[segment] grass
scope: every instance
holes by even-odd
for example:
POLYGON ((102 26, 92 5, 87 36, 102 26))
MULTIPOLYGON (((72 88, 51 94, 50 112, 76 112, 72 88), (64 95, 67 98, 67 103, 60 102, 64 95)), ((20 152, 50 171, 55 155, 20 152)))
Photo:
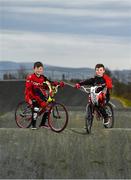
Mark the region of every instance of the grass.
POLYGON ((118 100, 122 103, 124 107, 131 107, 131 100, 129 100, 125 98, 120 96, 112 95, 112 98, 114 98, 118 100))
POLYGON ((2 116, 6 113, 1 112, 0 111, 0 116, 2 116))

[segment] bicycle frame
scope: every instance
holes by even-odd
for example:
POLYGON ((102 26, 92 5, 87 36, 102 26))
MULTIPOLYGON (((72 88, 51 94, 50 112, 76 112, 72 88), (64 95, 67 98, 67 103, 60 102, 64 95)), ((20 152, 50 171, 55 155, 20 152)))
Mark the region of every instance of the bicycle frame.
MULTIPOLYGON (((85 122, 86 127, 86 131, 89 135, 91 132, 91 130, 94 117, 95 116, 97 120, 103 120, 103 126, 106 128, 112 128, 114 125, 114 114, 113 110, 112 105, 110 102, 106 103, 104 102, 106 101, 102 99, 104 98, 100 99, 104 101, 100 101, 99 104, 98 104, 93 101, 92 100, 91 94, 92 88, 81 86, 82 90, 82 91, 86 92, 89 96, 88 101, 86 108, 86 117, 85 122), (108 112, 108 124, 105 123, 105 118, 104 118, 102 113, 103 111, 103 107, 105 107, 108 112)), ((96 87, 100 87, 102 86, 98 86, 96 87)), ((98 94, 99 96, 99 91, 98 94)), ((97 96, 97 93, 96 94, 97 96)))
POLYGON ((49 103, 48 103, 46 107, 42 108, 38 113, 38 116, 42 115, 44 113, 50 109, 50 108, 53 104, 54 103, 56 102, 54 101, 49 103))
MULTIPOLYGON (((97 102, 96 104, 94 103, 96 99, 97 98, 92 96, 94 95, 91 95, 91 92, 95 90, 91 87, 87 87, 81 86, 82 90, 83 91, 87 93, 89 96, 87 105, 88 104, 90 104, 92 108, 92 112, 94 116, 95 114, 97 118, 97 120, 101 120, 99 119, 103 116, 102 115, 99 110, 97 102), (93 97, 93 102, 92 100, 93 97)), ((103 107, 104 104, 105 103, 101 104, 103 107)), ((102 86, 98 86, 96 87, 100 87, 102 86)), ((99 92, 98 95, 100 94, 99 92)))
POLYGON ((50 109, 50 108, 53 104, 54 102, 55 104, 55 100, 53 96, 56 94, 60 85, 54 86, 50 86, 52 85, 48 82, 45 82, 45 84, 47 84, 49 88, 49 93, 53 94, 52 95, 52 96, 51 98, 50 94, 47 100, 47 104, 48 103, 46 107, 42 108, 38 113, 38 116, 42 115, 44 113, 48 110, 50 109))
MULTIPOLYGON (((48 95, 47 104, 45 107, 40 107, 40 109, 37 113, 37 118, 46 112, 48 113, 48 127, 53 131, 58 133, 62 131, 66 128, 68 121, 68 112, 66 108, 63 104, 60 103, 55 101, 54 94, 57 93, 57 92, 59 85, 55 86, 54 85, 53 89, 49 88, 49 92, 52 93, 48 95)), ((15 112, 15 120, 18 127, 23 128, 29 128, 32 124, 33 110, 33 106, 29 105, 27 102, 23 101, 21 101, 17 106, 15 112), (27 116, 28 114, 27 109, 29 110, 29 115, 31 116, 27 116)))

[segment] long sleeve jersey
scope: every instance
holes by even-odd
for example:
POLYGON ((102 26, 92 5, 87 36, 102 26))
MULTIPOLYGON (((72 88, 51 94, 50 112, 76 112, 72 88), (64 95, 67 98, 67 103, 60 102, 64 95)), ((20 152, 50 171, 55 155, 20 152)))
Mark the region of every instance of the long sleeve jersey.
POLYGON ((26 79, 25 90, 25 101, 26 99, 27 103, 30 98, 31 100, 34 99, 39 103, 40 103, 44 100, 42 100, 37 92, 41 91, 43 94, 43 95, 47 95, 45 94, 45 90, 43 88, 43 83, 47 81, 49 81, 51 84, 52 82, 48 80, 48 78, 43 75, 41 75, 38 77, 35 73, 33 74, 28 75, 26 79))
POLYGON ((82 81, 78 84, 82 85, 80 86, 85 85, 89 85, 93 86, 98 85, 103 85, 104 86, 105 85, 109 91, 109 89, 112 89, 112 80, 108 75, 104 74, 102 77, 96 76, 93 78, 88 79, 84 81, 82 81))

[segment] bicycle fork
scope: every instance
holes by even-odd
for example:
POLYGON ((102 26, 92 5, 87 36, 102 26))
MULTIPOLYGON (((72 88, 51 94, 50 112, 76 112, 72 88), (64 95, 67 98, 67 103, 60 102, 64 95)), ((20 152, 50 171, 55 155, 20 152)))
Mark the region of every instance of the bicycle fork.
POLYGON ((86 125, 85 123, 86 127, 87 133, 91 133, 91 129, 93 121, 93 117, 94 119, 93 114, 93 108, 90 103, 87 107, 86 112, 86 119, 85 117, 86 121, 85 120, 86 125))
POLYGON ((57 105, 54 110, 53 108, 53 117, 57 119, 58 117, 60 120, 60 116, 59 111, 57 105))

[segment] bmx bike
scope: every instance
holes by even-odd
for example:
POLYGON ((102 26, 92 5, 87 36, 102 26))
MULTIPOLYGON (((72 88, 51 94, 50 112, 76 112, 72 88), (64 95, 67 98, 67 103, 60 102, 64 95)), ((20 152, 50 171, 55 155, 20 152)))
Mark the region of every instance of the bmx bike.
MULTIPOLYGON (((47 102, 48 102, 46 107, 45 108, 41 108, 37 114, 37 118, 39 117, 46 112, 48 112, 48 127, 53 131, 58 133, 64 130, 66 127, 68 123, 68 112, 66 108, 63 104, 60 103, 55 101, 54 95, 58 92, 59 85, 55 86, 52 86, 49 82, 45 82, 45 83, 48 87, 48 93, 47 102), (52 94, 52 96, 49 95, 52 94)), ((26 102, 24 100, 17 105, 15 112, 15 120, 18 127, 23 128, 28 128, 32 125, 33 107, 26 102)))
POLYGON ((85 123, 86 131, 88 134, 91 133, 91 129, 93 124, 93 120, 95 116, 98 121, 101 120, 103 121, 103 126, 106 128, 113 128, 114 124, 114 114, 113 107, 111 103, 112 102, 105 103, 105 99, 103 97, 100 101, 99 97, 101 97, 102 91, 100 90, 101 91, 97 90, 101 88, 101 86, 86 87, 82 86, 81 85, 81 89, 89 95, 88 102, 86 108, 86 114, 85 123), (108 122, 106 125, 104 122, 104 118, 101 112, 100 113, 100 108, 99 108, 100 106, 104 108, 108 116, 108 122))

